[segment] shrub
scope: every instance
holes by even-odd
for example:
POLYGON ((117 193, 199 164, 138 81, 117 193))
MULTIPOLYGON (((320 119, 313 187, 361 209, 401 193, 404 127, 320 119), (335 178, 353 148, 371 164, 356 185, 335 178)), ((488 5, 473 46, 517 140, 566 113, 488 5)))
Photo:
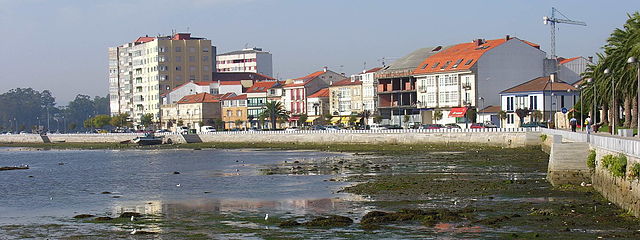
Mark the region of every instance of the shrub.
POLYGON ((609 155, 605 155, 602 159, 602 161, 603 167, 607 168, 612 174, 613 176, 620 177, 624 177, 626 173, 626 171, 627 159, 625 155, 621 154, 617 156, 609 155))
POLYGON ((541 136, 540 134, 540 137, 542 141, 542 142, 546 141, 546 140, 548 136, 546 134, 542 134, 541 136))
POLYGON ((587 160, 587 166, 591 169, 595 169, 596 165, 596 151, 594 150, 590 150, 587 160))
POLYGON ((634 163, 631 167, 630 172, 630 176, 635 178, 639 178, 640 176, 640 163, 634 163))

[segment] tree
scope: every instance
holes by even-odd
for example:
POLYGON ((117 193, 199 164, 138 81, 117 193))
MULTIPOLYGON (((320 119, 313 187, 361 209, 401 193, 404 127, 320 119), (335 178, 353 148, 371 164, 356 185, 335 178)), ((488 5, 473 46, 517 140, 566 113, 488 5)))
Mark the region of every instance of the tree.
POLYGON ((281 102, 277 101, 268 101, 265 105, 265 111, 263 111, 265 118, 269 118, 270 121, 272 126, 271 126, 274 131, 276 127, 276 122, 286 122, 288 119, 289 114, 284 108, 281 102))
POLYGON ((468 108, 465 114, 465 116, 471 123, 475 123, 477 119, 477 110, 474 108, 468 108))
POLYGON ((365 110, 363 111, 362 111, 360 115, 364 120, 364 121, 365 126, 368 122, 368 120, 371 116, 371 111, 369 110, 365 110))
POLYGON ((373 119, 374 123, 379 124, 382 122, 383 117, 380 115, 377 115, 373 116, 373 119))
POLYGON ((441 110, 435 110, 433 114, 433 116, 434 120, 438 121, 442 119, 443 118, 443 114, 441 110))
POLYGON ((91 118, 86 119, 83 123, 83 126, 88 129, 91 128, 95 127, 94 126, 93 119, 91 118))
POLYGON ((110 123, 111 119, 111 117, 107 115, 96 115, 92 120, 93 126, 98 128, 102 128, 110 123))
POLYGON ((150 126, 153 122, 154 115, 150 113, 147 113, 142 116, 140 120, 140 125, 141 125, 145 128, 150 126))
POLYGON ((77 124, 75 123, 69 123, 68 126, 68 130, 75 130, 77 126, 77 124))
POLYGON ((355 115, 351 115, 348 120, 349 125, 352 126, 354 125, 357 119, 357 116, 355 115))
POLYGON ((237 119, 234 121, 235 125, 236 128, 240 128, 241 130, 242 126, 241 126, 244 122, 245 121, 238 119, 237 119))
POLYGON ((410 116, 408 115, 404 115, 403 118, 403 123, 404 121, 406 127, 407 124, 410 120, 410 116))
POLYGON ((248 115, 247 120, 251 128, 252 126, 253 128, 253 124, 255 117, 254 115, 248 115))
POLYGON ((225 129, 225 122, 222 120, 218 118, 214 118, 216 119, 213 119, 214 123, 214 127, 217 129, 225 129))
POLYGON ((307 120, 308 120, 308 115, 306 114, 302 114, 301 116, 300 114, 298 121, 297 121, 299 126, 303 126, 305 125, 307 120))
POLYGON ((327 113, 323 115, 323 118, 325 119, 323 119, 326 124, 332 123, 331 122, 331 118, 332 120, 333 116, 331 113, 327 113))
POLYGON ((539 122, 541 122, 539 121, 543 118, 543 114, 540 110, 536 110, 532 112, 531 115, 534 120, 534 121, 539 122))
POLYGON ((515 112, 516 114, 519 118, 520 125, 522 125, 524 121, 524 118, 529 115, 530 111, 531 110, 526 109, 518 108, 520 109, 516 109, 515 112))
POLYGON ((131 127, 132 125, 130 117, 128 113, 123 113, 115 115, 111 118, 110 125, 117 127, 131 127))

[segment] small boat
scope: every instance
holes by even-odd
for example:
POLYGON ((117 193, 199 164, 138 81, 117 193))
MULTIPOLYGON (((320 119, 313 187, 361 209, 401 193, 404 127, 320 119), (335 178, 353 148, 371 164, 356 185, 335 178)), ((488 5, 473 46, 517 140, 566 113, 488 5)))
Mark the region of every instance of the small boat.
POLYGON ((132 142, 142 146, 145 145, 155 145, 162 144, 162 137, 158 137, 156 136, 152 133, 146 133, 144 136, 133 139, 132 142))
POLYGON ((22 165, 18 166, 12 166, 4 167, 0 167, 0 171, 13 170, 20 170, 29 169, 29 166, 27 165, 22 165))

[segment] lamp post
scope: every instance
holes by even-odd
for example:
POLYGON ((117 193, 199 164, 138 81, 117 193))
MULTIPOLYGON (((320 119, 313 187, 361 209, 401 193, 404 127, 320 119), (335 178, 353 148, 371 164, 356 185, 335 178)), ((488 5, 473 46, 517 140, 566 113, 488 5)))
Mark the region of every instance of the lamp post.
MULTIPOLYGON (((631 63, 629 64, 635 63, 637 68, 637 91, 638 99, 637 104, 640 104, 640 63, 637 59, 636 57, 629 57, 627 61, 627 63, 631 63)), ((638 136, 640 139, 640 114, 638 114, 639 111, 636 112, 636 113, 638 121, 638 126, 637 124, 638 132, 638 136)))
POLYGON ((581 131, 584 131, 584 122, 583 118, 584 114, 584 107, 582 97, 582 92, 585 86, 581 85, 579 87, 580 93, 579 91, 580 97, 580 118, 581 116, 580 121, 581 131))
MULTIPOLYGON (((611 110, 612 108, 611 121, 611 125, 609 129, 610 129, 612 135, 615 135, 616 120, 617 116, 617 112, 615 98, 615 80, 612 75, 611 77, 612 97, 611 110)), ((611 70, 607 67, 603 72, 605 76, 605 77, 611 74, 611 70)))
MULTIPOLYGON (((484 103, 484 99, 483 97, 479 97, 480 103, 481 101, 480 106, 480 110, 478 112, 482 110, 483 110, 484 103)), ((484 116, 481 121, 481 123, 487 122, 486 121, 484 118, 484 116)))

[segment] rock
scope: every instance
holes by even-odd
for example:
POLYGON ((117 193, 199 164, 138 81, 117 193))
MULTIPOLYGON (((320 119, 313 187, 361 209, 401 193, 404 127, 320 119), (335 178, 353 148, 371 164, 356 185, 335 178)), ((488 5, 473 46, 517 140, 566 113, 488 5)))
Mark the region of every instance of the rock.
POLYGON ((283 228, 290 227, 300 226, 302 224, 300 223, 295 220, 286 220, 282 222, 279 225, 279 227, 283 228))
POLYGON ((98 221, 110 221, 114 219, 110 217, 109 217, 98 217, 93 220, 98 221))
POLYGON ((81 215, 77 215, 72 218, 78 219, 81 219, 94 217, 94 215, 88 214, 79 214, 81 215))
POLYGON ((118 217, 123 218, 129 218, 133 216, 134 217, 141 217, 142 215, 142 214, 135 212, 124 212, 118 217))
POLYGON ((104 192, 101 192, 101 194, 111 194, 111 192, 106 191, 102 191, 104 192))
POLYGON ((180 172, 176 171, 174 171, 173 174, 180 174, 180 172))
POLYGON ((303 225, 310 227, 345 227, 351 225, 353 222, 353 220, 347 217, 336 215, 331 215, 327 217, 319 217, 315 218, 310 221, 304 223, 303 225))

